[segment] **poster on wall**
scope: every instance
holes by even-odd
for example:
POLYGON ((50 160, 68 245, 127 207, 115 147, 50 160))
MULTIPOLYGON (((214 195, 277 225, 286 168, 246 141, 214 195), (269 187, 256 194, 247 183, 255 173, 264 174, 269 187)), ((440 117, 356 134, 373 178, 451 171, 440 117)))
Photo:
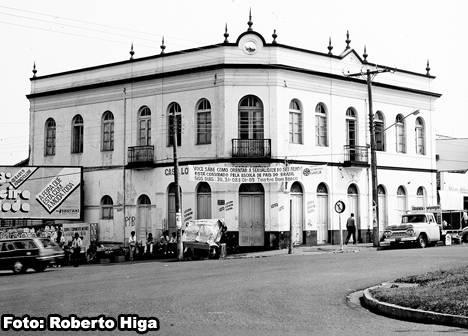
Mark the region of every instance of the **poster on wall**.
POLYGON ((19 218, 24 219, 81 219, 81 204, 82 167, 35 167, 31 166, 29 167, 0 167, 0 218, 7 219, 19 218))
POLYGON ((207 165, 192 165, 188 166, 188 174, 191 181, 200 182, 223 183, 279 183, 299 181, 318 176, 323 177, 326 173, 326 165, 313 166, 307 165, 286 165, 282 164, 262 165, 255 165, 234 166, 209 164, 207 165))

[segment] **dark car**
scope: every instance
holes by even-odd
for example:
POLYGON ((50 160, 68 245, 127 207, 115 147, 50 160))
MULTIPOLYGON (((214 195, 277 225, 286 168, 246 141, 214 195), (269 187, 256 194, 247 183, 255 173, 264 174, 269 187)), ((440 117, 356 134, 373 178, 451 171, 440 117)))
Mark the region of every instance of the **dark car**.
POLYGON ((61 261, 64 257, 64 252, 56 243, 47 238, 18 238, 14 239, 0 240, 0 269, 10 269, 15 273, 22 273, 26 272, 28 268, 33 268, 35 271, 40 272, 45 270, 49 264, 62 262, 61 261))
POLYGON ((86 253, 86 258, 89 263, 97 262, 101 259, 109 259, 114 260, 116 256, 122 256, 126 255, 126 251, 123 242, 107 241, 97 241, 91 243, 86 253))
POLYGON ((468 227, 465 227, 462 231, 461 230, 459 234, 460 238, 460 241, 466 243, 468 243, 468 227))

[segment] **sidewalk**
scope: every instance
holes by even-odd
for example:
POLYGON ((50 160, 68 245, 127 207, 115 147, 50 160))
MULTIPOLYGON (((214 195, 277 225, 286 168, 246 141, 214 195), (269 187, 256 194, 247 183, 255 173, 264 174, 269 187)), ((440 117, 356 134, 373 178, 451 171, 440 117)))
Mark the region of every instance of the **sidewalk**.
MULTIPOLYGON (((307 246, 300 246, 294 247, 292 255, 309 255, 313 254, 336 253, 357 253, 361 251, 375 251, 376 249, 371 242, 364 244, 360 244, 352 245, 354 244, 343 245, 343 250, 340 249, 340 245, 329 245, 307 246)), ((283 255, 288 255, 288 250, 286 247, 285 249, 271 250, 255 252, 249 252, 233 254, 226 255, 226 259, 254 258, 259 258, 276 256, 283 255)))

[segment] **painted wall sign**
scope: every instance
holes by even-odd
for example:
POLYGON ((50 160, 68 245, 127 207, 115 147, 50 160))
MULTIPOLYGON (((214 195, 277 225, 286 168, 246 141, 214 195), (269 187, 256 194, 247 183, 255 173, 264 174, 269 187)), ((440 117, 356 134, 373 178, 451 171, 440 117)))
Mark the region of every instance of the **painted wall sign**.
POLYGON ((257 166, 232 166, 210 165, 194 165, 188 166, 188 173, 190 180, 198 182, 225 183, 273 183, 292 182, 309 178, 319 175, 320 176, 324 174, 326 165, 316 166, 288 165, 278 164, 273 165, 257 166))
POLYGON ((20 218, 25 219, 29 218, 46 219, 81 219, 81 201, 82 167, 0 167, 0 218, 20 218))

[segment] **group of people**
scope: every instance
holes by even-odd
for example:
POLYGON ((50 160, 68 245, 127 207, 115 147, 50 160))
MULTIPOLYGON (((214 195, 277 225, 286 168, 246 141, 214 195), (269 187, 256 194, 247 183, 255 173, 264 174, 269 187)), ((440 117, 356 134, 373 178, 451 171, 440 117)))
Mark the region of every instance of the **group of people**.
POLYGON ((173 232, 170 236, 168 230, 165 230, 157 242, 154 239, 152 233, 148 233, 145 244, 139 244, 137 240, 135 231, 132 231, 128 241, 129 247, 129 258, 132 262, 136 255, 146 257, 153 257, 156 255, 175 255, 177 250, 177 239, 176 232, 173 232))

